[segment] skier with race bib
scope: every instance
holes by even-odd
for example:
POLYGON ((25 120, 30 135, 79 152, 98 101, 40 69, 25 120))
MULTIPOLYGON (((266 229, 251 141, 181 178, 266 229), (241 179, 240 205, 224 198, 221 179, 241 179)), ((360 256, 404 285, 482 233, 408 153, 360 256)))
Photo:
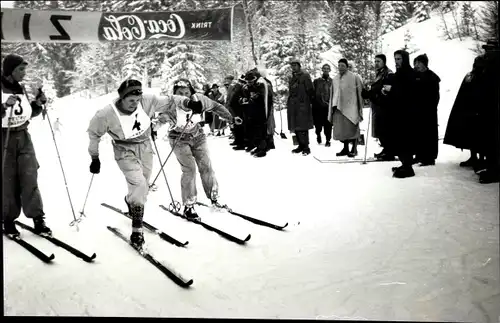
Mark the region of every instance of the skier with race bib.
POLYGON ((143 222, 144 208, 149 190, 148 186, 153 164, 153 151, 150 137, 152 133, 153 121, 156 113, 169 114, 179 107, 192 113, 201 113, 201 103, 183 96, 158 96, 150 94, 143 94, 141 82, 132 79, 123 82, 118 89, 119 98, 115 99, 104 108, 98 111, 90 122, 88 129, 90 141, 88 150, 92 160, 90 167, 90 172, 97 175, 100 171, 99 144, 101 137, 108 133, 112 139, 115 159, 128 184, 128 193, 125 199, 132 221, 132 233, 129 240, 135 248, 141 248, 144 243, 143 228, 143 222))
MULTIPOLYGON (((170 125, 168 136, 172 148, 181 167, 182 172, 181 181, 182 202, 184 206, 183 215, 188 218, 193 219, 199 218, 193 206, 197 201, 196 176, 196 167, 197 165, 201 178, 203 187, 207 198, 211 200, 212 205, 216 207, 223 207, 218 202, 218 184, 211 164, 206 141, 206 136, 198 121, 191 116, 192 112, 185 109, 180 105, 176 105, 176 109, 159 115, 158 119, 163 123, 169 123, 170 125)), ((186 97, 196 96, 202 105, 202 112, 210 112, 229 122, 231 127, 235 124, 239 125, 242 123, 242 119, 238 117, 233 118, 230 112, 221 104, 212 100, 201 93, 196 93, 189 80, 183 79, 179 79, 174 84, 173 91, 174 95, 180 95, 186 97)))
POLYGON ((27 63, 22 57, 11 54, 6 56, 3 62, 3 71, 1 83, 2 115, 2 135, 4 142, 2 161, 3 201, 3 217, 4 233, 12 238, 19 237, 21 233, 16 229, 15 222, 22 210, 26 217, 33 219, 35 232, 39 234, 51 234, 51 230, 45 224, 42 200, 38 185, 38 170, 39 166, 28 129, 30 119, 40 115, 47 100, 44 94, 39 89, 35 100, 30 102, 24 88, 20 83, 25 77, 27 63))

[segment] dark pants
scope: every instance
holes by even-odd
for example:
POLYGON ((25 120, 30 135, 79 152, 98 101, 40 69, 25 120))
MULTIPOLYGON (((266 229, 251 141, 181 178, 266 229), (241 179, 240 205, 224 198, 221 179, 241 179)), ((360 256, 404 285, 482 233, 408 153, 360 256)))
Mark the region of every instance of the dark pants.
POLYGON ((323 129, 326 139, 326 141, 330 141, 332 137, 332 125, 328 120, 328 107, 313 106, 313 119, 315 128, 315 132, 317 136, 320 136, 323 129))
POLYGON ((255 147, 256 147, 258 151, 265 151, 267 146, 267 124, 261 120, 254 120, 250 119, 249 122, 249 127, 251 128, 250 133, 250 146, 255 147))
POLYGON ((299 144, 299 147, 304 148, 309 148, 309 132, 307 131, 295 131, 296 136, 299 144))
MULTIPOLYGON (((8 145, 5 158, 5 167, 3 177, 3 221, 12 221, 18 218, 22 209, 26 217, 31 218, 35 218, 44 215, 42 200, 37 181, 37 171, 39 167, 34 148, 29 134, 27 130, 10 131, 8 145)), ((5 138, 7 130, 3 130, 3 137, 5 138)))
POLYGON ((434 115, 425 115, 426 120, 422 120, 421 125, 422 127, 419 136, 418 141, 415 141, 416 145, 416 159, 420 161, 433 161, 437 159, 438 155, 438 145, 439 141, 438 128, 438 118, 437 113, 434 115))
POLYGON ((241 125, 234 125, 234 127, 232 130, 232 132, 234 136, 234 143, 239 146, 243 146, 245 143, 245 130, 243 124, 241 125))
POLYGON ((323 124, 315 124, 315 131, 317 136, 320 136, 322 131, 323 130, 327 142, 331 141, 332 135, 332 124, 326 119, 325 119, 323 124))

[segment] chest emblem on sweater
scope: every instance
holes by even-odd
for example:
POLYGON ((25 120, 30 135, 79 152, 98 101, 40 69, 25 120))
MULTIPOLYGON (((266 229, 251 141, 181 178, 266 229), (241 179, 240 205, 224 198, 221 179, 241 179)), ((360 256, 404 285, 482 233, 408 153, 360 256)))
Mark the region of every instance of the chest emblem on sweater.
POLYGON ((135 116, 135 121, 133 126, 132 129, 133 130, 141 131, 141 123, 137 120, 138 116, 138 113, 136 113, 135 116))
POLYGON ((131 115, 123 115, 119 113, 113 102, 113 108, 117 117, 123 133, 123 138, 119 139, 124 140, 136 138, 142 135, 147 131, 151 124, 151 120, 150 119, 143 109, 142 104, 139 104, 136 111, 131 115))

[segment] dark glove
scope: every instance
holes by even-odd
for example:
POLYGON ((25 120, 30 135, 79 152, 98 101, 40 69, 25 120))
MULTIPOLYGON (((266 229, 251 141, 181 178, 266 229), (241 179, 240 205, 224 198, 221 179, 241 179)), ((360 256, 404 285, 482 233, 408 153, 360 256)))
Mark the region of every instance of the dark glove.
POLYGON ((202 107, 203 107, 201 102, 199 101, 190 100, 188 104, 188 109, 190 109, 193 113, 194 114, 201 114, 202 112, 202 107))
POLYGON ((90 172, 93 174, 99 174, 100 172, 100 168, 101 164, 99 159, 98 157, 96 158, 92 158, 92 161, 90 165, 90 172))
POLYGON ((157 137, 157 131, 151 130, 151 136, 153 141, 155 141, 157 137))
POLYGON ((203 128, 205 125, 206 124, 205 121, 201 121, 197 124, 201 125, 199 126, 203 128))

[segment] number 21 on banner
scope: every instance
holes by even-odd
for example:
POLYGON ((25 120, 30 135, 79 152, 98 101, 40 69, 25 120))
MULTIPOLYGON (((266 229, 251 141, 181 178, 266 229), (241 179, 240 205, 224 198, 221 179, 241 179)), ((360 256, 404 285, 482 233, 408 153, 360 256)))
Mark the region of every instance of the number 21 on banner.
MULTIPOLYGON (((67 41, 71 40, 71 38, 63 27, 60 22, 65 20, 67 21, 71 20, 72 16, 70 15, 50 15, 50 21, 59 33, 59 35, 49 35, 49 40, 60 40, 67 41)), ((30 25, 31 13, 24 13, 22 20, 22 32, 24 40, 31 40, 30 29, 30 25)), ((1 33, 1 39, 4 40, 3 30, 1 33)), ((0 16, 3 23, 3 11, 0 16)))

